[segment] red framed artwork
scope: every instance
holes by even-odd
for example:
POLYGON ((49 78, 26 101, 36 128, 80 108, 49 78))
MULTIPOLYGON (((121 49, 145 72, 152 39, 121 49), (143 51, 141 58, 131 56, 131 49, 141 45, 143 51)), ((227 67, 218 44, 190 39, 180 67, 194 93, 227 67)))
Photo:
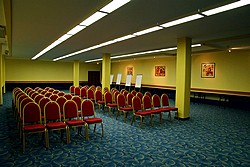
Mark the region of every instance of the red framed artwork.
POLYGON ((202 63, 201 66, 201 77, 204 78, 215 78, 215 63, 202 63))
POLYGON ((165 66, 155 66, 155 76, 165 76, 165 66))

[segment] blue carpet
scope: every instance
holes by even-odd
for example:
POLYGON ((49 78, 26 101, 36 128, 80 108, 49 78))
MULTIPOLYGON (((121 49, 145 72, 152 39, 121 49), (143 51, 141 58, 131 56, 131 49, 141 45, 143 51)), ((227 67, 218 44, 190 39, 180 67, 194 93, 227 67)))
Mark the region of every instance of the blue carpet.
MULTIPOLYGON (((131 115, 128 116, 126 124, 123 121, 123 115, 116 120, 115 116, 110 117, 107 111, 97 110, 97 116, 102 118, 104 123, 104 138, 101 137, 101 126, 97 126, 96 132, 93 132, 93 126, 90 127, 89 132, 90 141, 86 141, 84 136, 79 136, 76 131, 71 130, 71 142, 67 145, 64 138, 62 141, 57 132, 50 133, 50 146, 46 151, 44 142, 39 135, 31 135, 27 138, 26 151, 22 154, 22 148, 17 127, 13 115, 11 107, 11 92, 7 92, 4 96, 4 104, 0 108, 0 166, 84 166, 105 166, 109 167, 116 166, 200 166, 250 166, 250 112, 245 110, 239 110, 231 108, 221 108, 217 106, 205 104, 191 104, 190 115, 190 120, 186 121, 173 120, 171 124, 167 118, 167 115, 164 115, 162 124, 159 123, 159 116, 155 116, 154 121, 154 127, 150 126, 150 118, 145 118, 143 126, 139 126, 139 119, 131 126, 131 115)), ((175 104, 172 100, 170 104, 175 104)))

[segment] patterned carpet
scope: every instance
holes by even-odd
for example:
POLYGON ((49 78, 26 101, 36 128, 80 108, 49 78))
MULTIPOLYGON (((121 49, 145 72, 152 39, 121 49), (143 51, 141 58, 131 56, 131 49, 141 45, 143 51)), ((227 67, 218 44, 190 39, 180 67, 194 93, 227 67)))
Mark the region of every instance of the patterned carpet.
MULTIPOLYGON (((67 145, 65 139, 61 140, 57 132, 50 133, 50 146, 48 150, 45 149, 44 144, 39 135, 31 135, 27 138, 26 151, 22 154, 22 148, 16 124, 11 109, 11 92, 7 92, 4 96, 4 104, 0 108, 0 166, 73 166, 108 166, 106 167, 119 166, 193 166, 250 166, 250 112, 245 110, 239 110, 231 108, 225 108, 213 105, 203 104, 191 104, 190 120, 186 121, 173 120, 171 124, 164 114, 163 123, 159 125, 159 117, 155 115, 153 128, 149 123, 149 118, 145 118, 143 127, 139 127, 139 119, 134 125, 130 126, 131 115, 128 116, 126 124, 123 121, 123 115, 117 119, 108 115, 107 111, 97 110, 97 116, 102 118, 104 123, 104 138, 101 137, 101 126, 97 126, 96 132, 93 132, 93 126, 90 127, 89 132, 90 141, 86 141, 84 136, 79 136, 76 131, 71 131, 71 143, 67 145)), ((171 104, 175 103, 171 100, 171 104)))

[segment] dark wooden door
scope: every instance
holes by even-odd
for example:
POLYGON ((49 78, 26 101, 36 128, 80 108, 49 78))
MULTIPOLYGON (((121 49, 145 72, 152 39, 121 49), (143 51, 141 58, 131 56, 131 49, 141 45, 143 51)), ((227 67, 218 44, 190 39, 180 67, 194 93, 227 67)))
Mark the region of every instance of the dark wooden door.
POLYGON ((93 85, 98 86, 100 85, 100 71, 88 71, 88 84, 89 86, 93 85))

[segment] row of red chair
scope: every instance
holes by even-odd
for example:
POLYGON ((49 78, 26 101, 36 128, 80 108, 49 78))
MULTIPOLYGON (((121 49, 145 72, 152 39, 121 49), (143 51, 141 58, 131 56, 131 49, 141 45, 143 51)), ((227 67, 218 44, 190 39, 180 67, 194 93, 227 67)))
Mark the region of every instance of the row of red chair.
MULTIPOLYGON (((80 107, 77 104, 74 100, 74 96, 70 99, 67 100, 64 96, 57 96, 56 99, 53 93, 48 97, 39 93, 37 95, 35 92, 40 89, 32 90, 28 88, 23 91, 19 88, 15 88, 13 91, 13 109, 17 112, 19 125, 20 129, 20 136, 22 139, 23 146, 23 150, 25 150, 25 135, 32 133, 44 133, 46 141, 46 148, 49 144, 48 130, 60 130, 64 129, 66 132, 66 139, 68 144, 70 140, 70 128, 74 127, 85 126, 85 132, 86 140, 88 140, 88 124, 95 124, 94 130, 95 132, 96 124, 101 122, 102 128, 102 137, 104 132, 103 127, 102 119, 95 117, 94 109, 94 105, 92 101, 87 99, 88 100, 81 101, 80 107), (64 102, 63 106, 60 101, 64 102), (79 108, 81 109, 79 113, 79 108), (36 96, 33 95, 36 94, 36 96)), ((51 88, 46 91, 50 92, 51 88)))

